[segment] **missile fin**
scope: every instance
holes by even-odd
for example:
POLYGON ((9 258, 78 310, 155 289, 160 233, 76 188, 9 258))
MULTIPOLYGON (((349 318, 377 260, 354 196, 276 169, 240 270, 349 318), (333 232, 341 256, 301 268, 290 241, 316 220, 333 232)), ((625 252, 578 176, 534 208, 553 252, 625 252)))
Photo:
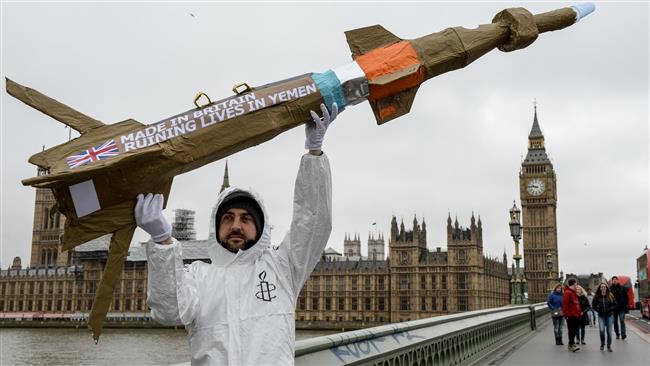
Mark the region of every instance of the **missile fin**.
POLYGON ((370 101, 370 104, 375 116, 378 125, 382 124, 396 118, 409 113, 419 86, 417 86, 394 95, 390 96, 374 101, 370 101))
POLYGON ((6 78, 6 91, 10 94, 24 103, 61 122, 83 134, 84 132, 97 127, 103 126, 103 123, 84 114, 33 89, 26 87, 6 78))
POLYGON ((353 59, 377 48, 393 44, 402 41, 401 39, 385 29, 380 25, 375 25, 371 26, 347 31, 345 33, 348 44, 352 53, 353 59))

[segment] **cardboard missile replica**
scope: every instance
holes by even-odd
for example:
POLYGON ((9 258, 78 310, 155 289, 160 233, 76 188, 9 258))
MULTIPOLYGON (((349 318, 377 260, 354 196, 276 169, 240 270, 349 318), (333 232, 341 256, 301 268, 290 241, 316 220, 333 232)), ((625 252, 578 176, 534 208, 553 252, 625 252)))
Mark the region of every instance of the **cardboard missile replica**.
POLYGON ((421 83, 440 74, 464 67, 495 48, 507 52, 527 47, 543 32, 558 30, 571 25, 594 10, 591 3, 534 15, 522 8, 507 9, 497 14, 491 23, 472 29, 455 27, 412 40, 403 40, 378 25, 345 32, 354 61, 343 66, 321 73, 308 74, 257 87, 242 84, 233 88, 234 96, 201 106, 188 111, 149 125, 130 119, 110 125, 106 125, 38 92, 6 79, 7 92, 23 102, 80 132, 80 137, 33 155, 28 161, 46 170, 48 174, 22 180, 23 185, 52 189, 59 211, 67 217, 61 241, 64 251, 100 236, 112 233, 108 259, 100 285, 94 299, 89 324, 95 339, 99 337, 135 228, 134 207, 136 194, 149 192, 162 193, 167 199, 174 177, 268 140, 285 131, 310 121, 309 110, 318 111, 321 102, 330 107, 335 101, 341 109, 366 101, 370 103, 377 123, 381 124, 408 113, 421 83))

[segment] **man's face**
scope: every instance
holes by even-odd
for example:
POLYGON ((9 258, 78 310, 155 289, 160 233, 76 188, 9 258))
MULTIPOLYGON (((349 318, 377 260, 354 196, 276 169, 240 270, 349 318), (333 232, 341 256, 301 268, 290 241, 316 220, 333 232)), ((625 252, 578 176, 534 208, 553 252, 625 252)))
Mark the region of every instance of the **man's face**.
POLYGON ((235 253, 241 249, 243 249, 247 242, 255 240, 257 232, 253 217, 247 212, 249 211, 239 208, 231 208, 222 215, 220 221, 219 233, 218 233, 220 242, 230 251, 235 253))
POLYGON ((616 278, 612 278, 612 285, 614 285, 618 284, 618 279, 616 278))

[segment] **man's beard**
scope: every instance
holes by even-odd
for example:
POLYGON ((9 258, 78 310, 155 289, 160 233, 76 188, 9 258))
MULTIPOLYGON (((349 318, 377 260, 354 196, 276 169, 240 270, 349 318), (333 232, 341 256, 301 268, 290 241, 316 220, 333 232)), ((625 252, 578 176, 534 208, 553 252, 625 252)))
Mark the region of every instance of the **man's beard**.
POLYGON ((237 253, 240 250, 246 250, 253 246, 257 242, 253 239, 247 239, 245 235, 239 231, 235 233, 231 233, 226 236, 226 241, 225 239, 222 243, 221 239, 219 242, 224 248, 233 253, 237 253), (244 241, 244 245, 240 246, 234 247, 229 244, 229 240, 234 237, 236 237, 244 241))

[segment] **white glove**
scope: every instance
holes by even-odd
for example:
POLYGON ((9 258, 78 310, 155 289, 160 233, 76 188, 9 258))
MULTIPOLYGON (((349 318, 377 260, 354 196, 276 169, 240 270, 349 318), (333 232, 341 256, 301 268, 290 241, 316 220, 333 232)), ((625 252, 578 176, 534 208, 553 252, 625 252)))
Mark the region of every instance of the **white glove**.
POLYGON ((149 234, 154 242, 161 242, 169 238, 172 230, 170 225, 163 216, 162 213, 164 198, 162 194, 154 194, 149 193, 145 197, 142 193, 137 196, 137 202, 135 208, 135 218, 137 226, 141 228, 149 234))
POLYGON ((338 107, 336 103, 332 103, 332 111, 331 115, 324 104, 319 105, 323 114, 322 119, 315 111, 310 111, 313 121, 305 123, 305 132, 306 136, 305 149, 312 150, 317 150, 321 149, 325 133, 330 123, 334 121, 338 113, 338 107))

